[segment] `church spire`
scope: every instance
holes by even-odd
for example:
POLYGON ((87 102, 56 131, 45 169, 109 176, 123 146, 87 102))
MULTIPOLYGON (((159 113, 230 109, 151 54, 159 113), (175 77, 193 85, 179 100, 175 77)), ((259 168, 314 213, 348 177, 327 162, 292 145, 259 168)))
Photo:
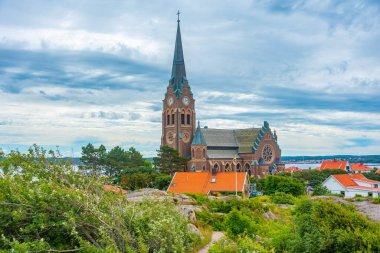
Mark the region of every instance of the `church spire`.
POLYGON ((172 73, 170 81, 173 86, 175 92, 177 96, 178 98, 182 90, 183 84, 186 79, 186 73, 184 60, 182 44, 180 28, 180 23, 179 16, 180 12, 178 10, 177 15, 178 15, 177 24, 177 29, 175 47, 174 56, 173 60, 172 73))

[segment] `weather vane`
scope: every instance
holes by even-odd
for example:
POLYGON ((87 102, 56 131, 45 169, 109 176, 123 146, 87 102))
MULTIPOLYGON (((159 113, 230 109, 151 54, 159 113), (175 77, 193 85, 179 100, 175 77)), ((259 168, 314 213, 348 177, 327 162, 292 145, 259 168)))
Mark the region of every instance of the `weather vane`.
POLYGON ((180 22, 179 18, 180 12, 178 9, 177 15, 178 17, 177 22, 180 22))

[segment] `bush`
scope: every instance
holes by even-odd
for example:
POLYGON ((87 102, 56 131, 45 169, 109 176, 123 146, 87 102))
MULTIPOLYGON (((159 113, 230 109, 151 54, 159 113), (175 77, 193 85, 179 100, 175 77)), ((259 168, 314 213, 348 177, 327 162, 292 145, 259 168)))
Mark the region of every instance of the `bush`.
POLYGON ((330 191, 326 188, 328 187, 326 187, 321 184, 316 185, 313 189, 313 196, 317 196, 328 195, 330 194, 330 191))
POLYGON ((210 247, 208 252, 213 253, 234 253, 238 252, 241 253, 262 252, 266 252, 263 246, 259 243, 250 237, 246 236, 242 236, 244 237, 240 237, 235 241, 228 239, 224 238, 217 242, 212 246, 210 247))
POLYGON ((247 234, 253 234, 253 226, 252 222, 249 217, 248 217, 244 215, 239 211, 235 209, 226 215, 225 226, 227 232, 227 236, 232 237, 234 237, 238 235, 247 234))
POLYGON ((295 199, 292 195, 281 192, 276 192, 275 194, 271 196, 273 203, 278 204, 288 204, 293 205, 295 203, 295 199))
POLYGON ((380 197, 375 197, 377 198, 373 198, 372 203, 375 204, 380 204, 380 197))
POLYGON ((208 225, 212 226, 213 229, 217 231, 221 231, 225 230, 225 223, 224 225, 225 214, 215 213, 214 213, 207 211, 201 211, 203 212, 198 212, 196 213, 197 219, 200 224, 204 226, 208 225))
POLYGON ((56 159, 55 154, 51 151, 49 158, 45 151, 36 146, 25 155, 18 152, 13 152, 0 162, 0 166, 6 171, 0 179, 0 249, 4 252, 75 252, 157 252, 162 249, 167 252, 182 252, 190 249, 199 239, 196 235, 191 233, 187 225, 187 219, 180 214, 174 204, 168 201, 160 202, 151 200, 141 203, 131 204, 119 193, 105 191, 103 187, 104 178, 84 176, 79 172, 72 169, 71 165, 56 159))
POLYGON ((122 187, 126 189, 132 190, 136 190, 144 188, 156 188, 162 190, 166 190, 168 187, 170 183, 172 178, 170 175, 155 173, 132 173, 134 174, 129 174, 122 176, 121 183, 122 187))
POLYGON ((265 194, 270 195, 274 194, 276 192, 283 192, 288 194, 292 194, 294 196, 298 196, 304 194, 305 189, 304 184, 300 180, 292 178, 281 176, 271 176, 273 175, 265 177, 265 183, 264 181, 265 194))
POLYGON ((167 190, 171 182, 172 178, 172 176, 164 174, 157 174, 153 182, 153 187, 157 189, 163 190, 167 190))

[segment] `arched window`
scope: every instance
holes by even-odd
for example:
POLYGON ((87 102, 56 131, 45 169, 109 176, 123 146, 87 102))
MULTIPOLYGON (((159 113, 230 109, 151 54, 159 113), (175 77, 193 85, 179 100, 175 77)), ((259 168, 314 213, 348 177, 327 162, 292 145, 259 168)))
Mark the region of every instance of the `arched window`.
POLYGON ((170 115, 168 111, 167 114, 167 126, 170 125, 170 115))
POLYGON ((202 153, 204 159, 205 157, 206 159, 206 152, 204 148, 203 150, 203 155, 202 153))
POLYGON ((240 172, 241 168, 241 165, 238 163, 236 166, 236 171, 240 172))
POLYGON ((212 171, 214 174, 219 171, 219 166, 216 162, 213 167, 213 170, 212 171))
POLYGON ((194 159, 194 149, 192 149, 192 156, 194 159))
POLYGON ((187 116, 187 125, 190 125, 191 123, 191 115, 189 114, 185 115, 187 116))
POLYGON ((203 166, 202 168, 204 172, 206 170, 206 168, 203 164, 203 166))
POLYGON ((173 112, 172 117, 171 124, 175 124, 175 114, 173 112))

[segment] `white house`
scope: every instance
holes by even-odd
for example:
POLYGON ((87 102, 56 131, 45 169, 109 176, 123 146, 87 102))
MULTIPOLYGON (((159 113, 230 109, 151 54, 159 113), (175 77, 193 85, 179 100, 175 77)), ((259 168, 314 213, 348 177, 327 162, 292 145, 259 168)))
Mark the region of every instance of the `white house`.
POLYGON ((352 173, 368 173, 372 171, 373 169, 362 163, 358 163, 354 164, 351 164, 350 166, 352 173))
POLYGON ((332 175, 324 181, 322 185, 326 187, 331 193, 338 194, 343 194, 345 198, 350 198, 355 197, 355 195, 376 197, 380 196, 380 187, 379 189, 380 182, 373 180, 368 179, 362 174, 335 174, 337 175, 332 175))

